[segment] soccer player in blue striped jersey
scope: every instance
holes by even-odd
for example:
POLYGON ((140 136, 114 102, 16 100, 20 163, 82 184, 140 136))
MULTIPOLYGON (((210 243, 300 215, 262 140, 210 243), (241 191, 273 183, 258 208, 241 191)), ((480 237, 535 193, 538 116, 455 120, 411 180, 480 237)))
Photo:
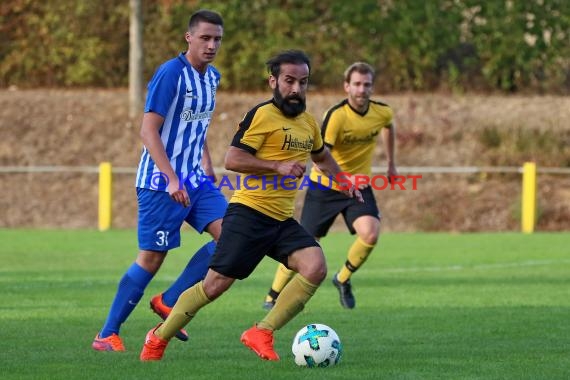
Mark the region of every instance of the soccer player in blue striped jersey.
MULTIPOLYGON (((125 351, 124 345, 119 335, 119 329, 142 298, 145 288, 159 269, 169 250, 180 247, 180 228, 185 221, 200 233, 207 231, 214 239, 198 250, 175 282, 164 292, 153 297, 150 302, 151 309, 163 319, 167 318, 173 306, 182 292, 204 278, 217 241, 221 232, 221 221, 227 207, 227 201, 218 188, 211 183, 215 178, 206 142, 206 136, 215 106, 215 97, 221 76, 217 69, 211 65, 220 47, 223 34, 223 19, 217 12, 201 10, 191 15, 185 37, 188 44, 188 50, 161 65, 156 71, 148 86, 148 90, 140 134, 144 145, 136 177, 136 187, 138 202, 138 236, 139 252, 137 258, 122 277, 105 323, 93 341, 92 348, 101 351, 125 351)), ((176 336, 183 341, 188 339, 186 332, 181 329, 176 336)))

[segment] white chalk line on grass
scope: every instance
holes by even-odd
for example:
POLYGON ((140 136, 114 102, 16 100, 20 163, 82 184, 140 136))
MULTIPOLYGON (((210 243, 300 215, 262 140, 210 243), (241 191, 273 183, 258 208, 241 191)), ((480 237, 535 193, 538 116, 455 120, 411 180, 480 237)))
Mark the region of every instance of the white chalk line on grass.
POLYGON ((467 265, 453 265, 447 266, 425 267, 390 268, 381 269, 382 272, 396 273, 413 272, 439 272, 450 271, 473 270, 497 269, 540 266, 545 266, 563 264, 570 264, 570 259, 561 259, 559 260, 533 260, 517 262, 489 264, 467 265))

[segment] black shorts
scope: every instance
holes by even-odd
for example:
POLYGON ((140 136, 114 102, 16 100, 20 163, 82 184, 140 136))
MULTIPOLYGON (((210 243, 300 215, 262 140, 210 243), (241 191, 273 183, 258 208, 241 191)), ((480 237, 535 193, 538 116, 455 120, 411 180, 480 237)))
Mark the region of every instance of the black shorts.
POLYGON ((258 211, 239 203, 230 203, 223 219, 221 235, 210 263, 210 268, 228 277, 239 279, 247 278, 266 255, 287 266, 288 256, 300 249, 313 246, 320 247, 318 243, 295 219, 291 218, 281 221, 272 218, 258 211))
POLYGON ((314 186, 309 186, 306 193, 300 223, 308 232, 317 238, 320 238, 326 235, 338 214, 342 213, 345 222, 351 234, 356 234, 353 225, 354 221, 360 216, 369 215, 374 217, 380 219, 381 215, 376 203, 372 188, 368 187, 361 191, 365 203, 358 202, 356 198, 350 198, 338 191, 326 188, 321 188, 317 183, 313 183, 314 186))

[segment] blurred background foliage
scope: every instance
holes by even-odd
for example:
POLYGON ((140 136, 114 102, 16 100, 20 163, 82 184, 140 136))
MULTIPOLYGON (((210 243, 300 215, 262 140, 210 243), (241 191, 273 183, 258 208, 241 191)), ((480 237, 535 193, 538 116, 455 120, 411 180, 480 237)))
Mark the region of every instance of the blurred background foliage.
MULTIPOLYGON (((378 69, 382 78, 376 85, 383 91, 476 91, 570 94, 570 1, 566 0, 396 0, 229 0, 207 1, 172 0, 143 1, 145 81, 149 79, 157 65, 185 49, 184 34, 190 14, 199 8, 209 8, 222 13, 225 23, 222 49, 215 63, 223 75, 222 88, 238 91, 264 89, 266 81, 265 61, 277 51, 287 48, 301 48, 310 55, 313 64, 312 83, 318 90, 339 89, 343 69, 354 60, 366 60, 378 69)), ((2 0, 0 7, 0 87, 124 87, 128 85, 129 17, 129 1, 101 0, 2 0)))

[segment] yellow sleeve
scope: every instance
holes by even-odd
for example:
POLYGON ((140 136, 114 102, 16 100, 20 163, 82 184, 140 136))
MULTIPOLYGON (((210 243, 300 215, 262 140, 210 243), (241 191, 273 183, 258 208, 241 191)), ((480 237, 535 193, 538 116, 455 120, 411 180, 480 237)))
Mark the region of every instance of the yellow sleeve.
POLYGON ((257 112, 249 125, 245 126, 245 128, 239 142, 248 146, 256 150, 256 151, 260 149, 264 142, 266 137, 267 131, 263 126, 265 125, 264 121, 264 117, 262 112, 257 112))
POLYGON ((324 141, 327 145, 334 146, 337 142, 341 143, 338 140, 344 125, 344 118, 341 111, 337 110, 329 111, 333 113, 327 118, 325 118, 325 125, 323 123, 324 141))

